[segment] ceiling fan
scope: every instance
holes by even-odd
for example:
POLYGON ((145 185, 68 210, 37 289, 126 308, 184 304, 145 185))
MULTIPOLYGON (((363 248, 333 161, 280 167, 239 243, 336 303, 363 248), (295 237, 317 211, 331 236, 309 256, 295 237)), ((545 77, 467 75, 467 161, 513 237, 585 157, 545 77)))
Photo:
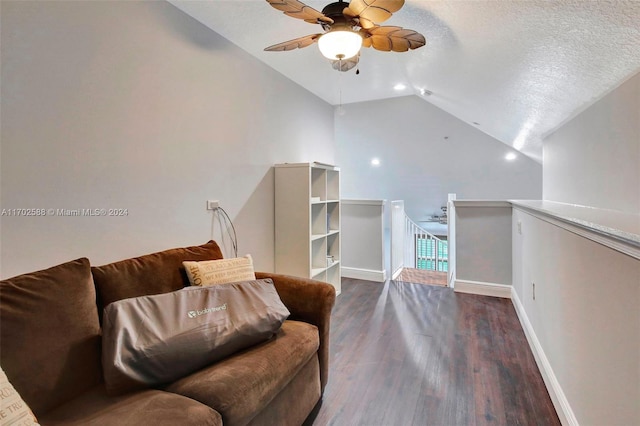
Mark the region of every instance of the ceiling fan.
POLYGON ((287 51, 308 46, 317 42, 321 53, 332 61, 333 68, 340 71, 346 71, 357 65, 361 47, 372 47, 376 50, 402 52, 421 47, 426 44, 425 36, 415 31, 396 26, 380 26, 379 23, 384 22, 404 5, 404 0, 353 0, 349 3, 342 0, 328 4, 321 12, 296 0, 266 0, 271 6, 289 16, 322 26, 324 33, 313 34, 280 43, 267 47, 264 51, 287 51))

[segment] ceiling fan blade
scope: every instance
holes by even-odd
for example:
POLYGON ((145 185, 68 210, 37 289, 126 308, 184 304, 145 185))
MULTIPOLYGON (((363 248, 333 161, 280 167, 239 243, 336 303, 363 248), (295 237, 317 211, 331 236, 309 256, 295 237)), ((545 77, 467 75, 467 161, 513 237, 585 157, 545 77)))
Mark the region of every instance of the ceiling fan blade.
POLYGON ((271 6, 287 15, 295 18, 304 20, 310 23, 315 23, 324 22, 329 24, 333 24, 333 19, 327 17, 319 11, 296 0, 266 0, 271 6))
POLYGON ((363 46, 366 40, 375 50, 388 51, 403 52, 421 47, 425 45, 426 41, 424 36, 416 31, 395 26, 378 26, 371 29, 362 31, 366 34, 367 33, 371 36, 363 38, 363 46))
POLYGON ((340 60, 332 60, 332 66, 334 70, 345 72, 353 68, 358 64, 359 60, 359 55, 346 59, 340 60))
POLYGON ((322 34, 313 34, 280 43, 270 46, 264 49, 266 51, 288 51, 293 50, 297 48, 303 48, 315 43, 322 34))
POLYGON ((383 22, 390 18, 394 12, 398 11, 404 4, 404 0, 351 0, 347 8, 345 15, 351 17, 359 17, 361 28, 372 28, 377 23, 383 22))
POLYGON ((368 48, 373 46, 372 45, 371 35, 368 29, 361 28, 358 32, 362 38, 363 42, 362 43, 362 47, 368 48))

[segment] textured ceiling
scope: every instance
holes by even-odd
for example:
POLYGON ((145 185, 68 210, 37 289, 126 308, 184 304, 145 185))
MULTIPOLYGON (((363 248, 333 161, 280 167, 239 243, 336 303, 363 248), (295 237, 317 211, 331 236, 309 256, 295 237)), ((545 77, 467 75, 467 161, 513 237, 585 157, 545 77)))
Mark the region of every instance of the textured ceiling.
MULTIPOLYGON (((514 1, 410 0, 383 25, 395 25, 416 30, 427 37, 427 45, 417 50, 403 53, 383 52, 363 48, 358 75, 353 70, 345 73, 335 72, 314 46, 287 52, 263 52, 266 46, 322 31, 320 26, 289 17, 274 9, 264 0, 203 1, 169 0, 176 6, 276 70, 333 105, 344 104, 347 112, 349 103, 415 94, 497 139, 540 161, 542 152, 541 139, 626 80, 640 70, 640 1, 552 1, 548 0, 514 1), (393 90, 397 82, 407 85, 404 91, 393 90)), ((331 1, 305 1, 319 11, 331 1)))

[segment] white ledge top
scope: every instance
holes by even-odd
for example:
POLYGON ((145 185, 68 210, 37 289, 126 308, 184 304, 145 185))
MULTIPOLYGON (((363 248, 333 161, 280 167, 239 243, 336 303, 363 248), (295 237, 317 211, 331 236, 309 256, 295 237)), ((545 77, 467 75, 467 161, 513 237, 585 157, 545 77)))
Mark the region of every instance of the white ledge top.
POLYGON ((627 213, 618 211, 550 201, 540 200, 510 200, 511 204, 516 207, 532 210, 587 229, 609 237, 622 240, 635 246, 640 247, 640 215, 627 213))
POLYGON ((385 204, 386 200, 384 199, 341 199, 341 203, 343 204, 358 205, 369 205, 382 206, 385 204))
POLYGON ((511 207, 510 201, 502 200, 484 200, 462 199, 454 199, 456 200, 451 200, 455 207, 511 207))

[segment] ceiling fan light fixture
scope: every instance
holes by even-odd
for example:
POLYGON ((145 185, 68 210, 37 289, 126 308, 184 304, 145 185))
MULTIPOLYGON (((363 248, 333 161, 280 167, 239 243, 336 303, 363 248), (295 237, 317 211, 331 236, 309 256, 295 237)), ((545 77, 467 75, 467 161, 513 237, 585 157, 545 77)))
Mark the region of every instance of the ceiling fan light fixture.
POLYGON ((361 35, 351 30, 341 28, 339 29, 330 31, 322 35, 318 40, 318 47, 323 56, 332 60, 348 59, 357 55, 361 48, 363 40, 361 35))

